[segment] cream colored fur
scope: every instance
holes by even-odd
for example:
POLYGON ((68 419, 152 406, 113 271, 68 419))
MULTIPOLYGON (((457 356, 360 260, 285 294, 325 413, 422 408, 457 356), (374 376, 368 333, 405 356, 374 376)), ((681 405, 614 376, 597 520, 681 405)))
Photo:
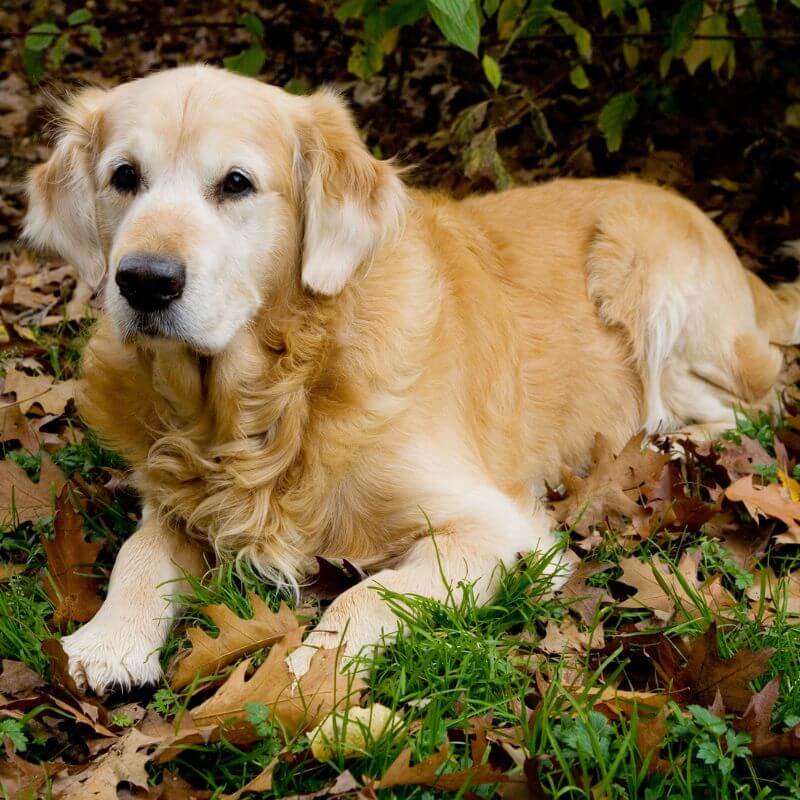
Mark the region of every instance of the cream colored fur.
POLYGON ((315 647, 343 643, 348 657, 396 630, 396 621, 374 587, 442 599, 461 582, 474 583, 480 600, 492 597, 500 564, 511 565, 520 553, 553 549, 552 523, 538 499, 546 481, 557 484, 562 468, 583 465, 597 430, 619 449, 636 431, 665 432, 690 423, 712 426, 733 422, 733 403, 768 402, 782 360, 775 345, 797 339, 800 293, 791 287, 775 293, 745 271, 721 234, 696 207, 672 193, 630 180, 563 181, 460 201, 407 188, 391 163, 376 161, 363 146, 342 101, 328 92, 302 98, 205 66, 160 73, 104 93, 81 93, 67 107, 64 128, 51 160, 31 173, 27 237, 38 245, 54 247, 91 276, 106 271, 106 314, 86 349, 79 406, 88 423, 130 460, 148 515, 119 556, 106 604, 94 620, 64 641, 74 676, 97 690, 158 679, 156 655, 176 610, 161 597, 177 590, 163 582, 202 571, 202 550, 251 562, 269 579, 296 585, 316 555, 353 561, 375 574, 337 599, 289 663, 301 675, 315 647), (136 250, 177 255, 187 263, 186 291, 164 314, 162 336, 137 335, 134 316, 112 279, 121 257, 136 250), (138 163, 145 183, 134 196, 116 194, 108 180, 121 159, 138 163), (213 189, 234 166, 253 176, 254 194, 220 202, 213 189))

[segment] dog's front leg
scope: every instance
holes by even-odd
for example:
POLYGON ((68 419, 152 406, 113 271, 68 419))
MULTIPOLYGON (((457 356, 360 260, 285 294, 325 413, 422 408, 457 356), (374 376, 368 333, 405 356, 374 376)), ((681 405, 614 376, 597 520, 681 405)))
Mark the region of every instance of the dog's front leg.
POLYGON ((501 574, 500 564, 510 567, 521 553, 535 551, 552 554, 548 570, 558 579, 562 572, 559 555, 553 553, 556 543, 551 531, 554 524, 541 508, 528 515, 511 500, 495 489, 483 487, 460 498, 444 498, 438 503, 440 513, 430 517, 434 533, 425 535, 416 541, 396 568, 382 570, 339 596, 324 613, 317 627, 301 646, 286 659, 296 678, 308 671, 311 658, 317 649, 342 647, 343 662, 348 663, 356 655, 369 656, 368 651, 398 631, 399 621, 380 594, 382 589, 404 596, 422 596, 444 601, 451 597, 460 602, 463 585, 471 585, 477 603, 487 603, 496 592, 501 574))
POLYGON ((158 681, 161 676, 158 651, 165 642, 172 623, 179 610, 177 604, 168 597, 189 590, 184 576, 187 572, 200 577, 205 570, 205 560, 199 547, 178 532, 165 528, 153 513, 146 509, 140 527, 122 546, 112 571, 106 600, 94 618, 74 633, 62 639, 62 645, 69 659, 69 670, 78 685, 101 693, 112 687, 125 689, 158 681))

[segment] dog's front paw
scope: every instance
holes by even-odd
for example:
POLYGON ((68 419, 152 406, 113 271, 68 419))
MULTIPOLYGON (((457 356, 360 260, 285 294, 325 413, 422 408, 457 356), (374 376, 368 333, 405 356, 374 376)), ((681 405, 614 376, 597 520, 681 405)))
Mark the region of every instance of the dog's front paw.
POLYGON ((68 657, 68 670, 80 689, 90 688, 99 695, 112 688, 116 688, 127 691, 134 687, 156 683, 161 679, 162 673, 158 657, 158 650, 161 644, 143 635, 130 626, 119 624, 105 624, 96 618, 76 632, 62 639, 61 644, 68 657))

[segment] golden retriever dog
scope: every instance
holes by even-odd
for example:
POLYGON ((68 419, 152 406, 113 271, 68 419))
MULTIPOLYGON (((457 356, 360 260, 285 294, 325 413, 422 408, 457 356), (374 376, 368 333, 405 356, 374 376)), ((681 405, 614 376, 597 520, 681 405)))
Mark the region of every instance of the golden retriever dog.
POLYGON ((303 97, 204 65, 169 70, 107 90, 84 89, 66 103, 53 155, 30 173, 26 239, 61 254, 95 284, 105 277, 103 316, 85 352, 78 407, 89 425, 130 461, 144 508, 140 527, 120 551, 100 613, 63 642, 75 680, 98 691, 159 680, 158 651, 178 610, 166 595, 184 591, 186 573, 203 574, 208 550, 220 558, 249 561, 268 580, 297 587, 316 556, 350 559, 370 575, 335 600, 289 662, 295 675, 303 675, 316 648, 342 646, 345 660, 398 631, 398 621, 375 588, 442 599, 469 583, 482 603, 492 598, 502 569, 523 553, 554 550, 554 523, 539 500, 545 481, 557 484, 562 468, 583 465, 598 430, 618 449, 637 431, 666 433, 691 423, 713 429, 734 424, 734 405, 768 402, 782 364, 778 345, 800 341, 800 290, 790 285, 771 290, 744 269, 721 233, 698 208, 671 192, 631 180, 563 180, 460 201, 406 187, 395 165, 372 158, 340 97, 327 90, 303 97))

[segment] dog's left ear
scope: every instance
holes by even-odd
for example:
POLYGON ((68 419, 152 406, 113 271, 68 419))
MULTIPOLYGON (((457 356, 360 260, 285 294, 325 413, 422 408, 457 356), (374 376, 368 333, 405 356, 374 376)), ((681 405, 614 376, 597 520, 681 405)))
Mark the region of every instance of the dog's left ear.
POLYGON ((92 150, 97 147, 101 122, 101 111, 106 93, 103 89, 87 88, 60 105, 58 134, 53 152, 46 163, 35 167, 30 171, 27 184, 28 208, 24 223, 23 237, 35 247, 56 252, 73 265, 90 284, 96 286, 104 274, 105 262, 99 239, 95 215, 95 189, 90 166, 92 150))
POLYGON ((338 95, 329 91, 322 91, 304 99, 304 115, 298 129, 300 144, 298 169, 304 210, 304 234, 301 278, 305 287, 319 294, 334 295, 342 291, 360 264, 367 260, 380 243, 399 229, 404 215, 406 197, 404 186, 393 166, 372 156, 360 139, 349 111, 338 95))

